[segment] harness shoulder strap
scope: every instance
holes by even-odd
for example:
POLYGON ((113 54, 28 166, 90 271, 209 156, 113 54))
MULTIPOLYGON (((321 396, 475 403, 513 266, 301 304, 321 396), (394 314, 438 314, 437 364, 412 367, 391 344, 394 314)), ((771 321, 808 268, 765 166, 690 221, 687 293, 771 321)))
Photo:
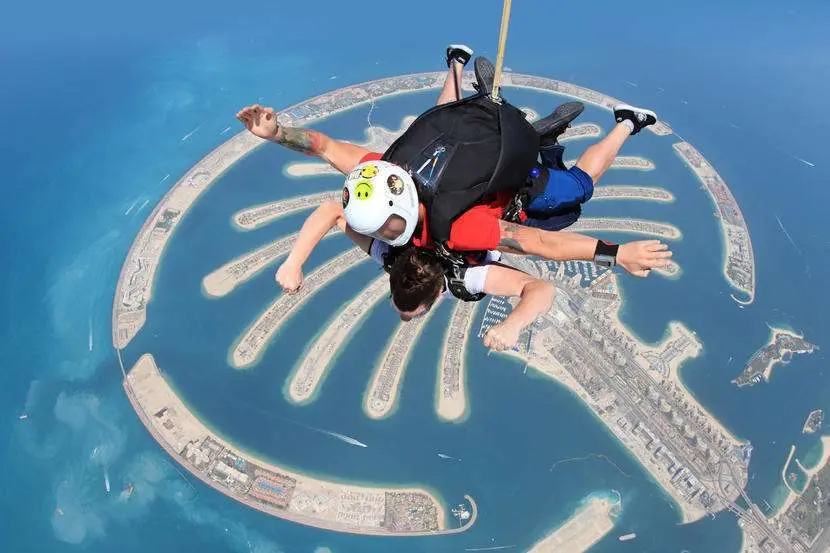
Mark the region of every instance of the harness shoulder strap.
POLYGON ((396 247, 390 246, 387 252, 382 255, 383 264, 382 265, 384 270, 388 273, 391 271, 391 267, 394 265, 395 261, 398 256, 404 249, 404 247, 396 247))
POLYGON ((468 268, 467 266, 459 266, 453 265, 452 268, 447 270, 445 274, 448 284, 448 288, 451 294, 456 298, 462 301, 469 302, 481 301, 487 295, 482 292, 476 294, 472 294, 468 291, 464 282, 464 277, 468 268))

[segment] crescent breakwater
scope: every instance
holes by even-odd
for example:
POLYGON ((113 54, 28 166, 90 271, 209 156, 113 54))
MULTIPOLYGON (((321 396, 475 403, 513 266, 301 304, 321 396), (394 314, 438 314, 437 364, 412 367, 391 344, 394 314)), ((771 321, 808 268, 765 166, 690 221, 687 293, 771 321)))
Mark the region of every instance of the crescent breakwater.
POLYGON ((373 487, 342 483, 315 478, 271 464, 228 443, 207 428, 187 407, 168 384, 150 354, 144 354, 129 372, 124 382, 124 389, 139 418, 153 437, 175 461, 206 484, 233 499, 265 513, 302 524, 346 533, 404 536, 446 534, 467 531, 477 519, 477 506, 471 497, 465 496, 471 507, 471 518, 464 527, 450 529, 446 527, 446 512, 438 499, 424 489, 399 487, 373 487))
MULTIPOLYGON (((677 431, 684 440, 703 443, 692 456, 671 456, 678 446, 677 437, 664 427, 662 419, 655 415, 654 419, 659 421, 659 431, 643 425, 626 426, 632 422, 622 416, 616 422, 622 429, 614 434, 629 433, 628 440, 622 439, 628 448, 634 451, 651 448, 651 453, 637 456, 641 461, 650 454, 654 458, 643 461, 653 475, 661 471, 675 475, 666 482, 657 478, 682 507, 683 502, 699 502, 704 512, 720 508, 731 500, 732 492, 743 487, 746 475, 740 465, 748 460, 748 454, 742 444, 722 434, 718 435, 716 420, 708 427, 699 421, 706 421, 707 413, 695 412, 695 404, 684 400, 682 392, 672 388, 673 383, 669 377, 668 383, 660 382, 656 387, 660 393, 655 409, 660 407, 659 399, 666 397, 674 417, 664 414, 670 424, 681 421, 677 431), (701 459, 711 462, 713 458, 736 467, 737 472, 726 492, 708 480, 701 480, 695 464, 701 459), (667 435, 671 448, 663 442, 663 430, 667 435), (712 505, 704 505, 704 498, 713 500, 712 505), (695 434, 692 438, 688 437, 689 429, 695 434)), ((262 141, 243 131, 215 149, 183 176, 160 201, 142 227, 128 254, 120 274, 113 305, 113 343, 117 349, 126 347, 143 326, 146 318, 156 272, 168 243, 179 223, 202 193, 210 187, 226 169, 260 145, 262 141)), ((436 72, 411 75, 378 80, 337 90, 287 108, 279 117, 281 124, 304 125, 352 108, 357 105, 408 92, 440 88, 444 74, 436 72)), ((264 312, 235 347, 245 351, 242 364, 247 367, 255 362, 283 320, 298 309, 315 290, 331 282, 335 273, 339 273, 367 258, 362 253, 351 250, 334 259, 344 264, 335 269, 312 273, 306 281, 307 291, 289 299, 277 298, 273 313, 264 312)), ((590 90, 554 80, 508 73, 505 78, 505 84, 567 95, 607 108, 614 103, 613 99, 590 90)), ((546 365, 539 361, 540 370, 553 374, 562 368, 560 376, 565 382, 569 378, 584 399, 606 423, 612 426, 610 404, 597 403, 596 390, 586 382, 582 382, 583 373, 565 376, 561 364, 557 370, 555 359, 546 365)), ((181 451, 170 445, 153 417, 165 408, 144 411, 139 402, 128 377, 125 381, 125 389, 140 418, 163 447, 179 461, 181 451)), ((672 352, 691 348, 695 340, 682 333, 680 337, 673 335, 660 346, 659 355, 671 358, 672 352)), ((589 320, 589 331, 579 321, 568 329, 582 333, 577 341, 580 349, 593 339, 593 324, 603 337, 609 330, 596 321, 589 320)), ((606 342, 600 341, 604 349, 587 355, 597 355, 597 371, 603 367, 608 359, 615 363, 616 346, 611 343, 610 352, 605 350, 606 342)), ((627 158, 616 166, 647 170, 653 168, 654 164, 643 158, 627 158)), ((306 204, 295 209, 283 206, 280 210, 255 218, 263 224, 285 214, 307 208, 310 203, 307 199, 306 204)), ((211 483, 213 477, 193 472, 212 486, 224 478, 226 484, 239 476, 219 466, 223 476, 211 483)), ((646 221, 645 223, 657 225, 649 231, 679 238, 680 233, 668 225, 646 221)), ((611 298, 615 292, 598 285, 591 292, 593 298, 611 298)), ((661 122, 648 130, 660 136, 671 134, 671 128, 661 122)), ((238 459, 242 456, 230 445, 217 439, 220 451, 224 448, 238 459)), ((637 385, 645 382, 631 365, 629 360, 625 363, 637 385)), ((338 192, 321 193, 319 199, 339 199, 338 192)), ((377 512, 377 508, 360 503, 363 514, 377 512)), ((283 482, 265 484, 264 493, 270 493, 283 482)), ((684 510, 684 520, 698 513, 691 508, 689 514, 684 510)), ((581 355, 584 351, 574 352, 565 348, 565 354, 581 355)), ((463 376, 463 347, 459 371, 463 376)), ((528 347, 537 345, 532 339, 528 339, 528 347)), ((539 332, 536 337, 550 336, 544 332, 539 332)), ((557 315, 549 314, 554 325, 557 315)), ((622 398, 631 391, 623 388, 622 398)), ((241 473, 234 464, 225 464, 241 473)), ((596 381, 609 385, 603 377, 596 381)), ((469 84, 470 76, 465 74, 465 83, 469 84)), ((547 355, 552 358, 555 354, 549 350, 547 355)), ((187 407, 177 406, 183 413, 187 407)), ((545 357, 542 352, 537 352, 539 358, 545 357)), ((588 313, 585 320, 591 319, 592 314, 588 313)), ((274 242, 263 248, 274 247, 274 242)), ((365 500, 372 503, 377 498, 365 500)), ((443 514, 436 518, 443 521, 443 514)), ((262 270, 254 266, 250 270, 262 270)), ((231 461, 235 457, 223 457, 231 461)), ((253 266, 262 261, 253 261, 253 266)), ((262 508, 252 503, 253 508, 262 508)), ((475 519, 475 509, 471 520, 475 519)))
POLYGON ((755 288, 755 263, 750 234, 739 206, 728 186, 711 164, 688 142, 678 142, 672 146, 679 156, 695 174, 708 193, 716 208, 716 215, 720 222, 724 244, 725 256, 723 264, 724 277, 731 286, 747 295, 748 300, 737 300, 742 306, 754 302, 755 288))

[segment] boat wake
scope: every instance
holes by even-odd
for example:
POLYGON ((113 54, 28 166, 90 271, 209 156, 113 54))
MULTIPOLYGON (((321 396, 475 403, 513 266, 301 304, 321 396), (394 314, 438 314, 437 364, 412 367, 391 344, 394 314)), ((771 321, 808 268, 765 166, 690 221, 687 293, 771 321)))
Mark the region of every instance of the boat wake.
POLYGON ((186 141, 201 128, 201 124, 194 128, 193 130, 186 134, 181 138, 181 142, 185 142, 186 141))
POLYGON ((125 216, 130 214, 130 213, 138 202, 138 199, 134 200, 131 205, 125 210, 124 214, 125 216))
POLYGON ((437 453, 437 456, 442 459, 461 461, 461 459, 456 457, 441 453, 437 453))
POLYGON ((800 255, 804 255, 800 249, 787 230, 784 226, 779 216, 775 213, 775 217, 777 221, 778 225, 787 239, 800 255))
POLYGON ((796 160, 810 167, 814 167, 817 166, 813 163, 802 158, 797 156, 793 156, 796 160))
POLYGON ((318 429, 312 428, 314 430, 330 436, 342 441, 348 444, 355 446, 364 448, 368 447, 368 445, 352 437, 342 434, 335 432, 322 429, 318 429))

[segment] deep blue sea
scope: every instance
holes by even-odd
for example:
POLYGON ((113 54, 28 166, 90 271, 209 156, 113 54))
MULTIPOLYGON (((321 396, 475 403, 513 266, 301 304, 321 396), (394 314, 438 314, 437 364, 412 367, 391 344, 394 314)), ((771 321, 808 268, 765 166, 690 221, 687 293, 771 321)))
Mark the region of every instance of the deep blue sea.
MULTIPOLYGON (((481 507, 479 521, 468 533, 438 538, 390 539, 350 536, 303 527, 255 512, 182 475, 141 425, 123 394, 110 335, 111 300, 120 266, 138 229, 162 194, 196 161, 239 129, 233 113, 253 101, 281 108, 348 83, 412 72, 441 70, 445 44, 462 41, 493 57, 502 5, 486 0, 456 10, 438 1, 293 4, 160 3, 138 4, 40 2, 15 5, 0 22, 0 67, 7 80, 0 94, 0 158, 4 169, 0 220, 2 344, 0 348, 0 460, 5 490, 0 496, 0 552, 76 551, 333 552, 450 551, 507 544, 520 552, 565 520, 589 494, 619 490, 624 504, 614 530, 591 551, 737 552, 741 541, 734 517, 726 514, 681 527, 668 498, 585 407, 562 387, 486 350, 473 337, 468 352, 469 420, 460 424, 440 423, 433 411, 437 354, 451 306, 444 304, 425 329, 404 376, 398 411, 386 421, 367 420, 360 406, 369 375, 396 319, 390 309, 375 309, 345 347, 313 404, 297 408, 283 399, 284 380, 322 323, 379 271, 364 263, 315 296, 277 337, 254 370, 236 372, 225 361, 233 341, 277 294, 270 269, 223 299, 207 299, 200 290, 203 276, 235 256, 299 228, 305 212, 245 234, 232 228, 229 217, 244 206, 339 187, 337 177, 289 179, 282 168, 299 156, 268 144, 231 169, 194 205, 169 245, 157 277, 146 326, 124 353, 127 365, 149 350, 188 404, 215 429, 239 445, 289 466, 329 478, 380 484, 415 484, 429 487, 450 504, 471 493, 481 507), (116 492, 132 481, 137 491, 127 504, 103 493, 105 469, 116 492), (370 447, 359 449, 309 430, 310 426, 354 436, 370 447), (639 539, 623 544, 615 537, 633 530, 639 539), (591 454, 591 458, 550 468, 557 461, 591 454), (438 451, 460 458, 460 463, 439 459, 438 451)), ((654 110, 705 155, 730 185, 749 224, 756 257, 757 301, 739 310, 721 273, 723 249, 710 198, 671 150, 672 139, 644 133, 630 140, 622 154, 648 156, 658 167, 654 172, 610 171, 603 183, 663 186, 678 198, 672 205, 604 201, 587 204, 586 216, 630 216, 671 222, 684 232, 671 246, 684 272, 680 280, 622 278, 625 324, 646 341, 660 340, 670 320, 681 320, 703 340, 704 352, 680 371, 695 396, 735 434, 754 443, 749 495, 775 503, 780 489, 779 473, 792 443, 802 461, 814 459, 818 436, 802 437, 800 428, 811 408, 830 409, 827 369, 830 242, 824 230, 830 170, 825 144, 830 128, 825 99, 830 96, 829 40, 823 32, 830 7, 819 2, 667 5, 651 0, 622 5, 602 0, 588 11, 572 5, 543 2, 514 3, 506 63, 516 71, 574 82, 654 110), (792 327, 822 349, 776 368, 769 383, 740 390, 729 382, 770 333, 767 325, 792 327)), ((434 101, 432 92, 379 101, 371 116, 374 124, 393 128, 434 101)), ((361 107, 315 126, 334 136, 360 142, 369 108, 361 107)), ((510 101, 546 114, 559 99, 552 95, 507 89, 510 101)), ((343 237, 326 240, 306 266, 306 273, 349 245, 343 237)), ((609 113, 589 107, 580 120, 610 128, 609 113)), ((575 157, 589 142, 569 142, 567 157, 575 157)))

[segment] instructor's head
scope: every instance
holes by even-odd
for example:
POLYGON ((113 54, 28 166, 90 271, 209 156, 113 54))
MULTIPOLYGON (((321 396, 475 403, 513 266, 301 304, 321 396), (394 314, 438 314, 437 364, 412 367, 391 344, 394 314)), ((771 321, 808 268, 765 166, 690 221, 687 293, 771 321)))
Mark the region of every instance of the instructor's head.
POLYGON ((413 247, 410 247, 398 255, 390 269, 390 286, 393 305, 398 312, 402 320, 406 321, 422 316, 430 310, 443 291, 444 287, 444 271, 441 264, 433 252, 413 247))
POLYGON ((345 217, 349 226, 358 233, 373 237, 394 246, 404 245, 410 240, 417 224, 419 207, 417 191, 412 177, 402 168, 386 161, 369 161, 360 164, 349 174, 344 185, 342 199, 345 217))

